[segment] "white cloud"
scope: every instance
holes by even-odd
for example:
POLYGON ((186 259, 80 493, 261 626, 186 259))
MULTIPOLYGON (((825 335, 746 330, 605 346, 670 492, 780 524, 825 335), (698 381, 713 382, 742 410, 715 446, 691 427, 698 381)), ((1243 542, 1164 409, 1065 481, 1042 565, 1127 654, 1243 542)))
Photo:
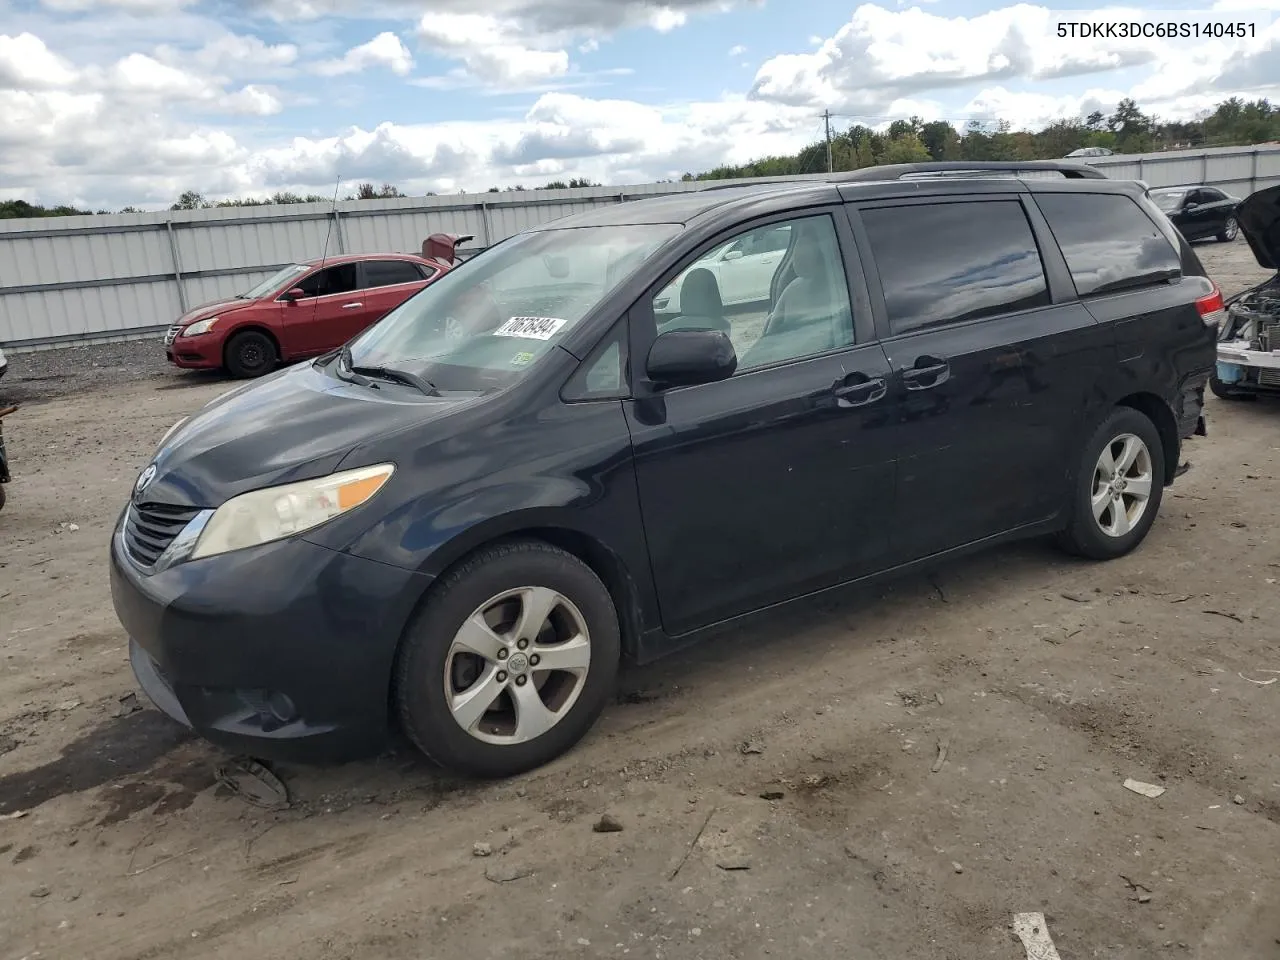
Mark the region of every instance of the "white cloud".
POLYGON ((734 45, 728 52, 728 57, 738 57, 744 54, 749 50, 745 45, 734 45))
POLYGON ((1270 76, 1257 78, 1274 86, 1280 83, 1280 57, 1270 56, 1275 26, 1267 36, 1251 40, 1181 42, 1156 38, 1116 39, 1062 39, 1056 33, 1060 19, 1148 19, 1143 11, 1116 7, 1100 13, 1053 12, 1047 7, 1021 3, 970 18, 935 15, 915 7, 897 12, 867 3, 858 7, 849 22, 811 53, 777 55, 760 66, 751 95, 763 100, 857 113, 883 113, 896 98, 984 83, 1034 82, 1103 74, 1127 68, 1148 68, 1151 95, 1166 98, 1197 83, 1215 83, 1246 62, 1271 64, 1270 76))
MULTIPOLYGON (((155 0, 44 0, 45 13, 25 9, 0 36, 0 195, 92 206, 165 205, 186 188, 211 196, 268 194, 275 191, 328 192, 335 178, 394 182, 412 194, 583 177, 610 183, 642 182, 795 150, 815 140, 824 108, 880 126, 895 117, 1002 120, 1030 127, 1113 107, 1125 95, 1164 119, 1188 118, 1232 95, 1280 97, 1276 27, 1250 41, 1059 40, 1053 30, 1056 14, 1041 6, 1018 4, 966 19, 921 10, 863 3, 831 37, 772 56, 753 43, 761 63, 749 90, 735 80, 745 51, 716 47, 705 66, 729 71, 721 98, 689 102, 670 86, 663 62, 626 62, 626 42, 611 43, 599 70, 587 72, 573 62, 625 30, 673 29, 702 12, 747 5, 753 0, 380 0, 362 7, 336 0, 224 0, 217 6, 155 0), (408 85, 449 92, 465 121, 387 123, 389 95, 404 97, 394 106, 435 100, 408 85), (437 76, 413 76, 415 53, 447 61, 437 76), (324 117, 289 112, 309 95, 330 106, 324 117), (255 36, 264 12, 301 18, 255 36), (340 100, 317 73, 342 79, 340 100), (347 47, 389 25, 391 29, 351 49, 347 47), (611 84, 607 97, 585 89, 611 84), (222 14, 236 4, 246 16, 222 14)), ((1235 3, 1280 5, 1280 0, 1216 0, 1223 11, 1235 3)), ((1127 20, 1131 10, 1102 13, 1102 17, 1127 20)))
POLYGON ((156 49, 156 58, 171 65, 195 64, 206 69, 224 72, 249 72, 260 74, 292 66, 299 58, 298 46, 290 43, 268 44, 257 36, 226 33, 209 40, 197 50, 177 48, 171 45, 162 45, 156 49))
POLYGON ((75 72, 69 64, 52 53, 41 39, 29 33, 24 33, 14 37, 0 34, 0 89, 31 90, 65 87, 75 79, 75 72))
POLYGON ((533 37, 540 45, 530 44, 519 21, 477 13, 442 13, 425 15, 419 23, 417 31, 420 41, 434 52, 462 62, 465 68, 462 75, 483 84, 501 88, 519 87, 565 76, 570 70, 569 55, 562 45, 557 48, 558 37, 533 37))
POLYGON ((43 6, 57 12, 88 12, 106 9, 112 9, 135 15, 161 15, 175 12, 196 5, 200 0, 41 0, 43 6))
POLYGON ((400 76, 408 75, 414 67, 414 60, 409 50, 395 33, 389 31, 381 33, 368 42, 352 48, 340 59, 319 62, 312 67, 317 73, 327 76, 335 76, 358 73, 368 69, 380 67, 388 69, 393 73, 400 76))

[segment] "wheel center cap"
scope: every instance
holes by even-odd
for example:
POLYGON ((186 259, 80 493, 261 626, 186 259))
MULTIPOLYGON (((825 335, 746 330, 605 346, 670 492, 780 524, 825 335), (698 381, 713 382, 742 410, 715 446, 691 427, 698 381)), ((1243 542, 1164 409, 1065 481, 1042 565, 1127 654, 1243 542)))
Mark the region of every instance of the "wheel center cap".
POLYGON ((529 662, 527 655, 523 653, 513 653, 509 658, 507 662, 507 666, 510 673, 514 675, 522 675, 528 670, 529 662))

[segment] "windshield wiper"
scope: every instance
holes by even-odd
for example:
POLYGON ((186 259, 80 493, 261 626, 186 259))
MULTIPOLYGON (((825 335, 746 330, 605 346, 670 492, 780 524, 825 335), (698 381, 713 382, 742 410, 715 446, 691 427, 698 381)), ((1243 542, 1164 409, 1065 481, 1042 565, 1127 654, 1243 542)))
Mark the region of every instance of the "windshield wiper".
POLYGON ((334 365, 334 374, 344 381, 362 386, 370 386, 376 388, 378 386, 366 377, 360 376, 354 368, 349 346, 344 345, 338 352, 334 365))
MULTIPOLYGON (((414 387, 428 397, 436 397, 441 395, 437 387, 428 380, 412 372, 385 366, 350 366, 352 374, 361 374, 382 379, 400 382, 414 387)), ((346 354, 349 365, 350 361, 349 350, 346 354)))

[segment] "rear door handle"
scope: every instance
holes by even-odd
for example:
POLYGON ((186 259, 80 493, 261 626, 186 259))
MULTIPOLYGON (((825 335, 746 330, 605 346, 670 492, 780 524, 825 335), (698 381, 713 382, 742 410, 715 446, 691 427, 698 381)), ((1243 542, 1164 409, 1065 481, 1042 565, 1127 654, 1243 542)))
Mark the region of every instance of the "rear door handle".
POLYGON ((934 388, 949 380, 950 367, 947 361, 936 358, 926 356, 918 358, 913 366, 902 371, 902 376, 907 390, 922 390, 934 388))
POLYGON ((363 307, 363 303, 359 302, 355 302, 342 305, 342 309, 346 310, 359 308, 363 307))
POLYGON ((846 408, 858 407, 868 405, 881 399, 887 394, 887 382, 882 378, 860 380, 855 382, 837 381, 833 388, 833 392, 839 405, 846 408))

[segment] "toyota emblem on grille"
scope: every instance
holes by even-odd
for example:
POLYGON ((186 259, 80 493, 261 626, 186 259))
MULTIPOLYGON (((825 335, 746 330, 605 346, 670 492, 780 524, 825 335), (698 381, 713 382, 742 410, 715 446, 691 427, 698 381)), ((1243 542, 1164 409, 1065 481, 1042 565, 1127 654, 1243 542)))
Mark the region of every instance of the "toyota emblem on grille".
POLYGON ((154 479, 157 473, 157 468, 155 464, 151 464, 142 471, 136 480, 134 490, 135 495, 140 494, 154 479))

